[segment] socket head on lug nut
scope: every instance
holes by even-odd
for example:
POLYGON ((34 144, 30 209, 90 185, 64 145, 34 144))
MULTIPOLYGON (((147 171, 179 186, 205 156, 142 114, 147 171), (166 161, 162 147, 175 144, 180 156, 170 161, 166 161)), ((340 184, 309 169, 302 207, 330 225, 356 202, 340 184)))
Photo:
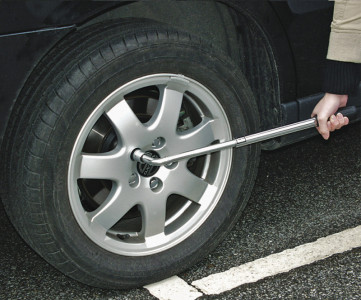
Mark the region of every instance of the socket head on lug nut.
MULTIPOLYGON (((159 169, 159 166, 153 166, 149 164, 137 162, 137 170, 140 175, 144 177, 150 177, 156 174, 159 169)), ((160 158, 160 156, 154 151, 146 151, 145 154, 153 158, 160 158)))

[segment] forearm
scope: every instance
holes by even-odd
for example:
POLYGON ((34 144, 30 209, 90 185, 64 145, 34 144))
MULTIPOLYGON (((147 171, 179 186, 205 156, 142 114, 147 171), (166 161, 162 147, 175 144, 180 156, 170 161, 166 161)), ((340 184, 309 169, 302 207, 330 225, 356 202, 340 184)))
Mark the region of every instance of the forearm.
POLYGON ((312 115, 317 115, 319 123, 318 131, 325 139, 329 138, 330 132, 340 128, 349 123, 348 117, 344 117, 340 114, 334 115, 337 109, 346 105, 348 97, 355 89, 359 85, 360 79, 361 47, 361 0, 336 0, 335 3, 333 19, 331 26, 331 31, 323 84, 323 90, 326 94, 319 102, 314 109, 312 115))
POLYGON ((336 0, 335 3, 333 20, 331 24, 331 29, 327 59, 338 61, 361 63, 361 0, 336 0))

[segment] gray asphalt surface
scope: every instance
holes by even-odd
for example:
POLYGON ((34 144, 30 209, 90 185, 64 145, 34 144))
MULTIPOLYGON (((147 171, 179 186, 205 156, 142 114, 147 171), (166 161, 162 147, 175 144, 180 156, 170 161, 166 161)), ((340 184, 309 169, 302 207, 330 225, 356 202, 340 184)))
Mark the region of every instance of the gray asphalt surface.
MULTIPOLYGON (((262 153, 258 178, 249 203, 242 217, 221 245, 205 259, 186 272, 178 275, 188 283, 214 273, 220 272, 256 259, 310 242, 322 237, 361 225, 361 124, 357 123, 333 134, 331 140, 327 142, 318 137, 276 151, 262 153)), ((34 253, 20 238, 9 223, 1 205, 0 210, 0 223, 2 228, 0 250, 0 299, 155 299, 146 289, 136 289, 128 291, 103 290, 89 287, 69 279, 50 266, 34 253)), ((200 299, 286 299, 302 298, 327 299, 361 299, 361 247, 292 271, 262 280, 256 283, 248 284, 216 296, 204 296, 200 299)))

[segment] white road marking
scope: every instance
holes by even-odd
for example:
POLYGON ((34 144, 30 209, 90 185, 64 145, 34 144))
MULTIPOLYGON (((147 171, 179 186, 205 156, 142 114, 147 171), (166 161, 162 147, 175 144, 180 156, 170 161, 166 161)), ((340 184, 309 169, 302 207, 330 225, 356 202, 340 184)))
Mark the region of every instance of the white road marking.
POLYGON ((145 286, 146 290, 147 288, 151 294, 161 300, 193 300, 203 295, 203 294, 198 291, 193 287, 189 285, 183 280, 177 276, 173 276, 165 280, 152 284, 145 286))
POLYGON ((227 271, 210 275, 210 276, 195 281, 190 285, 176 275, 160 282, 145 286, 151 294, 161 300, 193 300, 204 295, 195 288, 197 288, 207 294, 219 294, 240 286, 247 283, 252 283, 264 278, 287 272, 293 269, 319 261, 338 253, 342 253, 361 246, 361 225, 320 239, 314 242, 306 244, 275 254, 232 268, 227 271))
POLYGON ((316 240, 317 241, 299 246, 295 248, 286 250, 280 253, 270 255, 266 257, 232 268, 225 272, 214 274, 199 280, 192 282, 192 285, 203 291, 206 294, 218 294, 232 289, 244 284, 255 282, 264 278, 286 272, 291 270, 326 258, 335 254, 344 252, 361 246, 361 226, 360 226, 316 240))

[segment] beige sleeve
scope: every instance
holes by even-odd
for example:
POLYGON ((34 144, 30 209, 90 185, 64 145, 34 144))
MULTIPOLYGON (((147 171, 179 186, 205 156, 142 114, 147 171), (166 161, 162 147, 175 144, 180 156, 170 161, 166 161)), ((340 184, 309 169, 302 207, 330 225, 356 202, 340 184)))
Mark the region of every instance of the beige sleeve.
POLYGON ((328 50, 327 59, 349 62, 361 63, 361 0, 335 0, 333 20, 331 24, 331 30, 328 50))

